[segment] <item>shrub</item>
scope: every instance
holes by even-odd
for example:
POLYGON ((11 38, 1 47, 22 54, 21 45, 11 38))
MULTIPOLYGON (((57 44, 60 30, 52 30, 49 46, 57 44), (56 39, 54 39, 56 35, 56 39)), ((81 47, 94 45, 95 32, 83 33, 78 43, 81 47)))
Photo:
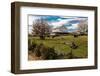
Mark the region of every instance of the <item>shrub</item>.
POLYGON ((78 47, 73 41, 70 46, 70 48, 75 49, 79 48, 78 47))
POLYGON ((43 59, 56 59, 57 55, 55 52, 54 48, 45 47, 44 44, 41 48, 41 55, 43 59))
POLYGON ((33 50, 35 55, 38 57, 42 56, 41 55, 40 49, 40 45, 37 45, 33 50))
POLYGON ((48 50, 47 52, 48 48, 46 46, 42 45, 41 46, 40 50, 42 59, 46 59, 48 55, 48 50))
POLYGON ((47 59, 56 59, 57 58, 57 54, 55 53, 55 49, 53 48, 48 48, 48 54, 47 59))

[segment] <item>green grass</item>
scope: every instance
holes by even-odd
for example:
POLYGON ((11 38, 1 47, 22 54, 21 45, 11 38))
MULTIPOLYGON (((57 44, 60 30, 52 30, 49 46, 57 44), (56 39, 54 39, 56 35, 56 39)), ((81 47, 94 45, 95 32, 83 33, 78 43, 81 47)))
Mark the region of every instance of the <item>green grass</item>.
POLYGON ((62 54, 66 54, 70 53, 71 50, 70 45, 73 40, 77 46, 78 44, 78 48, 76 49, 72 49, 72 52, 74 56, 85 58, 87 57, 88 51, 87 46, 88 48, 87 44, 88 46, 87 40, 87 36, 79 36, 76 38, 75 38, 72 36, 58 36, 60 37, 56 37, 52 39, 53 38, 47 38, 46 36, 45 40, 42 40, 38 37, 29 37, 29 39, 30 39, 34 42, 38 44, 42 43, 46 46, 48 47, 52 47, 56 48, 54 49, 58 51, 55 51, 59 54, 64 53, 62 54), (66 44, 63 43, 68 43, 68 45, 66 44))

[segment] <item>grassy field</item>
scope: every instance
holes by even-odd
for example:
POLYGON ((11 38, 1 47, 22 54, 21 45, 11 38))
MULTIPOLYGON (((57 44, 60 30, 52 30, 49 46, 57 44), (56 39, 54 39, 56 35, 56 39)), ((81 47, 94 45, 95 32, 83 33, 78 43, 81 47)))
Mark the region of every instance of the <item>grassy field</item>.
POLYGON ((71 50, 72 50, 73 55, 81 58, 87 58, 88 52, 88 48, 87 50, 88 45, 87 41, 88 39, 87 38, 89 37, 85 36, 79 36, 76 38, 75 38, 72 36, 61 36, 53 38, 46 37, 45 40, 42 40, 38 37, 30 37, 28 38, 32 40, 30 41, 37 43, 38 44, 43 43, 45 46, 50 47, 54 47, 57 53, 59 54, 63 53, 61 54, 66 54, 70 53, 71 50), (71 49, 70 46, 70 45, 73 41, 78 47, 77 49, 71 49))

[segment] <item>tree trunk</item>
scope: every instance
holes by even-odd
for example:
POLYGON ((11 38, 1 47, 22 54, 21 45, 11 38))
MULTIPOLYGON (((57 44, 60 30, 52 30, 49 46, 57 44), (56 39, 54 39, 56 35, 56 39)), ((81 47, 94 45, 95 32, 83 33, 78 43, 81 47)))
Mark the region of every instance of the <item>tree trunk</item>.
POLYGON ((41 35, 43 36, 40 36, 41 41, 42 40, 45 40, 45 36, 41 35))

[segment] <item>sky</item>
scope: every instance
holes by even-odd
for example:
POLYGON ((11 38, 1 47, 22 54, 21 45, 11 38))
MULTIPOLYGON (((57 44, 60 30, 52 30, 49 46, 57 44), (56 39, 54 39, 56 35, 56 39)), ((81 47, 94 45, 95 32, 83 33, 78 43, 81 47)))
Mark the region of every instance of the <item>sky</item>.
POLYGON ((33 23, 38 19, 42 19, 41 18, 48 22, 49 25, 53 27, 51 28, 56 28, 61 26, 65 26, 70 32, 78 29, 78 24, 82 21, 88 21, 88 17, 81 17, 67 16, 60 16, 46 15, 29 15, 28 18, 29 32, 30 34, 31 32, 33 23))

